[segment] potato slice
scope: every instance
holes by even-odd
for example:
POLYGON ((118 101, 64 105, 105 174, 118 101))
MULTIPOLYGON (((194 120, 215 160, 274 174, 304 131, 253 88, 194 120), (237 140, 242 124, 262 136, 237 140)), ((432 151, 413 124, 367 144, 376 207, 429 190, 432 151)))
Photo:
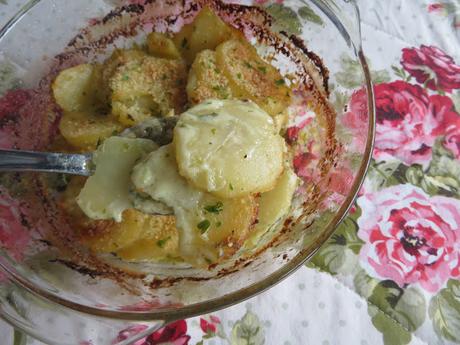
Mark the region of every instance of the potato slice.
POLYGON ((141 191, 150 195, 152 199, 160 201, 174 209, 176 220, 176 225, 179 232, 179 247, 180 255, 188 261, 198 265, 204 265, 216 262, 233 254, 242 245, 252 229, 257 212, 257 204, 254 197, 247 195, 240 198, 229 199, 219 198, 194 188, 178 173, 172 145, 162 147, 151 153, 147 159, 140 163, 134 168, 132 178, 134 185, 141 191))
POLYGON ((227 99, 232 97, 232 93, 227 78, 222 73, 217 66, 215 52, 210 50, 204 50, 197 55, 191 67, 188 78, 187 91, 189 102, 194 105, 209 99, 227 99))
POLYGON ((97 116, 90 112, 78 111, 80 112, 65 112, 59 124, 60 133, 65 139, 69 143, 75 147, 83 151, 91 151, 96 149, 97 145, 105 139, 121 131, 123 128, 119 123, 109 116, 97 116))
POLYGON ((174 131, 174 142, 180 174, 201 190, 209 192, 219 197, 230 198, 267 191, 273 188, 277 180, 283 171, 283 160, 286 149, 284 140, 277 132, 272 118, 254 103, 235 100, 211 100, 192 108, 182 114, 174 131))
POLYGON ((216 57, 217 65, 223 72, 228 79, 231 88, 236 98, 246 98, 252 100, 272 116, 274 116, 286 109, 290 105, 291 95, 290 90, 286 85, 284 79, 276 68, 261 59, 255 48, 247 42, 240 40, 230 40, 219 45, 216 50, 216 57))
POLYGON ((96 167, 94 174, 88 178, 77 199, 77 203, 87 216, 93 219, 113 219, 120 223, 123 211, 134 206, 130 194, 131 184, 130 179, 131 171, 136 162, 158 147, 154 142, 146 139, 135 139, 120 137, 111 137, 104 141, 93 155, 93 161, 96 167))
POLYGON ((186 96, 185 89, 187 74, 185 66, 183 62, 179 60, 168 60, 147 56, 140 60, 136 60, 130 61, 118 67, 110 80, 110 87, 112 91, 112 112, 123 125, 131 126, 143 121, 153 116, 167 116, 172 111, 177 113, 181 113, 186 103, 186 96))
POLYGON ((148 258, 154 258, 163 257, 169 254, 175 254, 178 246, 178 234, 173 216, 157 216, 147 215, 134 209, 129 209, 124 211, 122 221, 119 223, 113 222, 101 232, 93 236, 88 236, 84 239, 84 243, 97 253, 109 253, 114 252, 118 254, 123 258, 130 260, 142 260, 148 258), (146 256, 148 251, 149 257, 146 256))
POLYGON ((94 66, 90 64, 81 64, 61 71, 53 83, 52 86, 54 97, 57 103, 63 110, 68 112, 83 111, 88 109, 94 105, 96 101, 96 90, 94 82, 94 66))
POLYGON ((219 44, 239 34, 237 30, 232 28, 226 23, 208 7, 204 7, 199 13, 191 24, 185 25, 178 34, 174 36, 173 40, 176 46, 181 52, 188 64, 192 63, 198 53, 206 49, 214 50, 219 44))
POLYGON ((148 53, 156 57, 170 59, 177 59, 181 58, 181 55, 171 38, 169 38, 166 34, 153 32, 147 36, 147 41, 148 53))
POLYGON ((300 180, 290 167, 286 167, 283 173, 277 182, 275 188, 268 192, 262 193, 258 201, 259 205, 258 221, 254 229, 245 244, 245 246, 251 247, 256 245, 261 237, 273 226, 279 224, 282 219, 287 215, 291 206, 293 196, 300 180))

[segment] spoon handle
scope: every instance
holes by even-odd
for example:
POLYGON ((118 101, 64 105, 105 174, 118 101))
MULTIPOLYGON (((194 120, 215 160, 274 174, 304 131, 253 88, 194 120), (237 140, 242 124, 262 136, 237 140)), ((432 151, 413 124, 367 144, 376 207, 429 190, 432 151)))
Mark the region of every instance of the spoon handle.
POLYGON ((30 171, 53 172, 89 176, 92 174, 92 166, 91 162, 92 158, 92 154, 72 154, 56 153, 40 152, 16 150, 0 150, 0 171, 30 171))

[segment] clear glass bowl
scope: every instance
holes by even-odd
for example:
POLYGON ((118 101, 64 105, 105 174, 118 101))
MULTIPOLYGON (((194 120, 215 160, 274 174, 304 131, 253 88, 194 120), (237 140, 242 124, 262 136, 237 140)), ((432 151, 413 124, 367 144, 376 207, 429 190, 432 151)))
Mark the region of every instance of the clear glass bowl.
MULTIPOLYGON (((324 96, 329 88, 331 105, 336 107, 337 116, 319 116, 306 110, 304 119, 292 118, 287 136, 295 148, 294 166, 306 185, 296 196, 289 220, 273 231, 275 237, 262 238, 257 249, 242 251, 236 259, 206 272, 184 266, 123 262, 107 258, 102 263, 89 256, 77 262, 71 251, 65 254, 51 245, 50 241, 71 241, 66 236, 72 232, 60 215, 46 186, 47 177, 42 174, 0 174, 0 266, 5 275, 1 278, 0 311, 2 317, 23 331, 49 344, 128 344, 173 321, 214 311, 242 301, 272 286, 293 272, 312 256, 333 232, 352 204, 366 173, 372 150, 375 118, 371 81, 361 45, 358 8, 353 0, 319 0, 303 1, 285 0, 282 5, 268 1, 255 1, 256 6, 267 7, 273 15, 272 29, 281 32, 279 39, 293 52, 293 56, 301 60, 313 52, 319 55, 329 71, 329 80, 320 77, 321 66, 304 61, 302 65, 309 70, 310 76, 304 83, 316 83, 324 96), (351 93, 335 81, 341 72, 340 61, 345 57, 350 64, 360 67, 362 86, 355 91, 366 94, 364 103, 347 108, 351 93), (354 131, 343 124, 352 118, 354 131), (55 324, 51 329, 46 323, 53 319, 55 324), (304 45, 292 33, 303 39, 304 45)), ((191 1, 132 1, 127 5, 116 1, 88 0, 70 1, 32 0, 0 32, 0 63, 15 71, 19 82, 12 83, 11 90, 0 89, 0 148, 45 150, 56 130, 60 112, 53 106, 49 92, 50 82, 59 69, 84 61, 102 59, 115 47, 127 47, 154 28, 165 28, 165 15, 176 30, 189 18, 191 1)), ((269 25, 265 17, 241 7, 238 16, 233 16, 228 6, 220 3, 219 7, 233 23, 256 22, 260 29, 269 25)), ((201 6, 209 1, 201 0, 192 2, 201 6)), ((238 1, 249 6, 252 1, 238 1)))

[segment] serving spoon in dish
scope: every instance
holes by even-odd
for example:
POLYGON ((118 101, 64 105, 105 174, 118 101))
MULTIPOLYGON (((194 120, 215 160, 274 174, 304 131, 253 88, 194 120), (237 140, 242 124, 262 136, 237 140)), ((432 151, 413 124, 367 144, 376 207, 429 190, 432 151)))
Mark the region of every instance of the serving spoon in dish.
MULTIPOLYGON (((91 176, 94 172, 93 153, 76 154, 45 152, 14 150, 0 150, 0 172, 5 171, 31 171, 61 173, 85 176, 91 176)), ((151 118, 137 125, 123 131, 120 135, 124 137, 149 139, 161 146, 166 145, 172 142, 173 130, 177 123, 178 117, 173 115, 173 117, 157 118, 151 118)))

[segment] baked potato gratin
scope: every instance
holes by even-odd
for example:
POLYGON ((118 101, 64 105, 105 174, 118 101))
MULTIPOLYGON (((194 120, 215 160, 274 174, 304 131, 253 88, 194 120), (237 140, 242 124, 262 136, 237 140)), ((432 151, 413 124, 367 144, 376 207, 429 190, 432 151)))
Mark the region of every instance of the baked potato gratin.
POLYGON ((59 197, 59 203, 83 244, 96 254, 111 253, 125 260, 136 261, 144 260, 185 262, 197 267, 203 267, 222 262, 231 257, 243 247, 255 246, 260 238, 274 225, 280 223, 289 211, 298 180, 291 168, 287 145, 280 133, 284 127, 291 98, 291 90, 278 70, 259 56, 256 50, 240 32, 225 23, 206 6, 192 22, 173 35, 154 32, 148 35, 146 44, 128 49, 116 49, 104 63, 82 64, 61 71, 52 85, 53 97, 64 112, 59 126, 61 137, 58 145, 74 152, 94 152, 95 173, 89 178, 73 177, 59 197), (143 126, 143 133, 153 132, 149 120, 177 118, 170 140, 153 140, 148 136, 134 136, 129 128, 143 126))

